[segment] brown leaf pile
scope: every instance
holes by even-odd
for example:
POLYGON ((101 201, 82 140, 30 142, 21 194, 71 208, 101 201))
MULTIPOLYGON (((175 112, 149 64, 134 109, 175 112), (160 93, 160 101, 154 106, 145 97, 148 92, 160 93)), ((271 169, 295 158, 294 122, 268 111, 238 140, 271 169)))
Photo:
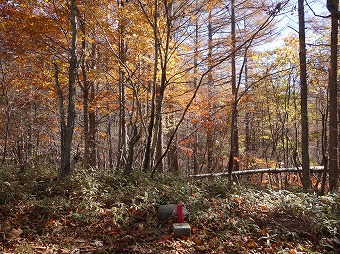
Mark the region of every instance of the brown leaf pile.
POLYGON ((140 185, 132 181, 124 186, 112 187, 112 180, 108 186, 105 179, 99 179, 98 187, 94 182, 85 188, 80 182, 57 183, 52 181, 38 184, 28 193, 12 194, 21 199, 10 199, 0 204, 0 253, 60 253, 88 253, 221 253, 335 253, 340 248, 339 231, 339 206, 337 196, 324 204, 312 203, 319 208, 318 213, 313 213, 301 204, 311 196, 300 196, 288 192, 262 191, 240 187, 231 191, 223 191, 223 195, 209 192, 211 187, 205 187, 206 183, 194 186, 189 183, 179 182, 175 188, 173 182, 166 186, 163 181, 153 182, 140 179, 140 185), (165 203, 167 198, 169 203, 176 201, 185 203, 191 213, 190 222, 192 234, 189 238, 173 239, 170 225, 161 225, 156 217, 156 211, 159 203, 165 203), (44 190, 38 194, 33 191, 41 188, 40 184, 44 185, 44 190), (318 216, 325 216, 322 222, 318 216), (334 216, 328 222, 327 216, 334 216), (287 204, 287 196, 290 200, 287 204))

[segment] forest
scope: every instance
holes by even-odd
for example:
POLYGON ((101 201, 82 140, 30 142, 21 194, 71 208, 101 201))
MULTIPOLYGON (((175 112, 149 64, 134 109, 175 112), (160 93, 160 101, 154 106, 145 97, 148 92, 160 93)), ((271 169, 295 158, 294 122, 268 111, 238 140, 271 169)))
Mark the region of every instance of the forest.
POLYGON ((0 0, 0 253, 291 253, 337 253, 340 248, 339 144, 338 44, 339 0, 115 0, 0 0), (157 206, 171 203, 184 203, 189 210, 192 237, 174 240, 170 231, 155 220, 157 206))

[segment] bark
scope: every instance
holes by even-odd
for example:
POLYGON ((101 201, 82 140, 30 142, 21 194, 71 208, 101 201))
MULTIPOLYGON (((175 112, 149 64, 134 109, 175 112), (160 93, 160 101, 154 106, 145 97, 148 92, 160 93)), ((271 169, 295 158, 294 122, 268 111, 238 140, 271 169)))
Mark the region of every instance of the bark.
MULTIPOLYGON (((172 6, 172 2, 164 1, 165 14, 166 20, 166 39, 164 45, 164 49, 159 53, 160 57, 161 73, 161 78, 159 86, 156 85, 156 101, 155 124, 155 130, 153 142, 151 156, 153 153, 154 149, 156 149, 155 164, 157 165, 155 169, 152 170, 163 171, 162 150, 163 143, 162 110, 163 102, 165 91, 167 84, 167 71, 168 63, 170 59, 169 49, 170 47, 172 23, 172 12, 171 14, 172 6)), ((161 43, 162 45, 162 41, 158 41, 161 43)), ((161 50, 160 46, 158 49, 161 50)))
POLYGON ((89 165, 90 160, 89 151, 89 144, 90 140, 89 133, 89 82, 87 78, 86 65, 86 45, 85 32, 86 34, 85 25, 85 21, 82 19, 80 22, 80 28, 83 34, 82 39, 82 53, 81 68, 83 81, 82 85, 83 99, 83 121, 84 143, 84 162, 86 167, 90 166, 89 165))
MULTIPOLYGON (((214 144, 213 135, 213 120, 211 116, 210 115, 207 119, 207 120, 209 124, 207 130, 206 137, 207 159, 207 164, 208 162, 207 168, 208 172, 214 172, 214 167, 213 169, 214 161, 214 152, 213 148, 214 144)), ((213 65, 212 54, 213 47, 213 43, 212 18, 212 11, 210 10, 208 18, 208 60, 209 68, 213 65)), ((213 94, 214 94, 213 89, 213 81, 212 70, 208 75, 208 109, 211 110, 213 105, 212 106, 213 94)), ((210 114, 209 111, 208 114, 210 114)))
MULTIPOLYGON (((89 111, 89 165, 93 167, 97 166, 97 148, 96 143, 97 123, 97 119, 96 121, 97 115, 95 105, 93 105, 93 106, 89 111)), ((90 82, 90 89, 89 98, 92 103, 92 105, 95 100, 95 95, 96 91, 95 87, 94 82, 90 82)))
POLYGON ((322 122, 322 137, 321 141, 322 149, 322 164, 324 167, 324 171, 323 171, 321 184, 320 195, 324 195, 325 191, 326 183, 327 179, 328 165, 328 159, 326 151, 327 149, 327 125, 328 111, 326 108, 326 112, 322 112, 321 110, 322 122))
POLYGON ((238 116, 237 107, 237 91, 236 84, 236 34, 235 5, 235 0, 231 0, 231 51, 232 49, 231 58, 231 66, 232 70, 231 77, 232 95, 234 96, 234 103, 232 111, 231 129, 230 144, 230 149, 228 166, 229 180, 231 183, 232 179, 232 174, 231 174, 233 170, 237 170, 239 168, 238 161, 234 159, 238 156, 239 151, 238 142, 238 133, 237 114, 238 116))
POLYGON ((143 170, 146 171, 150 168, 150 160, 152 155, 151 150, 152 136, 154 128, 155 122, 155 100, 156 94, 157 76, 158 60, 159 46, 159 42, 157 29, 158 29, 157 23, 158 19, 158 0, 154 0, 154 14, 153 21, 154 45, 154 68, 153 77, 152 94, 151 103, 150 116, 150 120, 148 125, 148 129, 146 145, 145 153, 144 155, 143 170))
POLYGON ((179 172, 179 168, 178 153, 177 141, 175 137, 175 141, 174 139, 171 146, 170 145, 169 154, 169 164, 168 162, 169 167, 172 172, 177 173, 179 172))
POLYGON ((6 107, 5 113, 6 117, 5 124, 5 132, 4 143, 2 159, 2 163, 3 165, 6 161, 8 146, 9 137, 10 133, 10 129, 11 111, 10 104, 8 100, 8 96, 7 92, 4 87, 4 92, 6 107))
POLYGON ((132 168, 134 155, 134 148, 136 144, 140 138, 140 134, 136 125, 133 126, 133 131, 131 139, 129 143, 128 154, 127 158, 127 162, 125 165, 124 174, 125 176, 129 176, 132 172, 132 168))
POLYGON ((7 108, 6 113, 6 117, 5 132, 4 143, 2 159, 2 164, 5 164, 7 155, 8 138, 9 136, 9 124, 10 120, 9 115, 7 111, 9 110, 7 108))
MULTIPOLYGON (((149 154, 151 159, 153 159, 151 164, 152 171, 151 175, 153 176, 156 171, 163 171, 163 163, 162 140, 163 133, 162 132, 162 111, 164 95, 167 84, 167 71, 168 63, 172 55, 169 52, 171 39, 172 19, 171 13, 172 7, 172 2, 164 1, 165 14, 166 22, 166 36, 164 44, 160 37, 158 37, 157 16, 154 17, 154 24, 153 24, 155 44, 155 50, 158 51, 156 55, 160 57, 161 77, 159 85, 157 85, 157 72, 155 69, 154 75, 154 87, 156 90, 154 98, 155 107, 154 116, 154 130, 151 148, 149 154), (153 156, 156 148, 156 154, 155 159, 153 156), (160 45, 165 45, 161 48, 160 45)), ((158 5, 157 0, 155 2, 155 9, 158 5)), ((157 67, 157 61, 155 58, 155 68, 157 67)), ((155 11, 155 16, 158 12, 156 9, 155 11)))
MULTIPOLYGON (((75 86, 76 79, 77 73, 77 57, 76 50, 77 38, 76 15, 77 9, 76 4, 76 0, 71 0, 70 3, 71 17, 70 22, 71 20, 72 37, 71 42, 70 55, 68 79, 69 79, 68 86, 68 104, 67 117, 67 121, 65 124, 65 113, 63 109, 61 110, 61 155, 60 166, 58 174, 59 178, 64 178, 72 172, 70 167, 71 163, 71 152, 73 136, 75 120, 76 115, 75 106, 76 91, 75 86)), ((57 77, 58 75, 58 69, 55 72, 57 86, 59 86, 59 92, 61 93, 59 82, 57 77)), ((64 104, 60 104, 60 108, 64 108, 64 104)), ((62 96, 62 94, 59 94, 59 100, 62 96)), ((63 102, 60 99, 59 102, 63 102)))
POLYGON ((156 150, 155 161, 157 162, 159 161, 157 168, 158 173, 159 172, 163 172, 163 161, 161 157, 162 155, 163 137, 162 117, 160 114, 159 119, 158 128, 156 150))
POLYGON ((299 25, 299 43, 300 49, 299 53, 300 63, 300 82, 301 110, 301 117, 302 139, 302 150, 301 148, 302 156, 302 181, 303 187, 305 191, 309 191, 311 189, 311 185, 309 165, 309 141, 308 118, 308 106, 307 75, 307 63, 306 58, 305 25, 304 0, 298 0, 299 25))
MULTIPOLYGON (((178 173, 179 171, 178 152, 177 136, 175 133, 175 137, 171 143, 169 150, 168 161, 168 166, 171 172, 178 173)), ((174 114, 172 105, 170 105, 169 111, 170 109, 169 118, 167 129, 169 130, 167 137, 168 135, 168 138, 169 140, 174 133, 175 129, 174 114)))
MULTIPOLYGON (((248 163, 248 159, 251 147, 251 128, 252 130, 251 120, 252 118, 250 113, 248 112, 246 112, 245 117, 245 143, 244 141, 245 148, 245 152, 247 157, 246 166, 248 163)), ((245 87, 249 86, 248 85, 248 67, 247 60, 246 58, 245 69, 245 87)))
MULTIPOLYGON (((196 88, 198 84, 198 77, 197 79, 198 73, 198 61, 199 39, 198 34, 199 36, 199 28, 198 19, 199 15, 197 15, 197 17, 195 21, 195 43, 194 66, 194 88, 196 88)), ((194 136, 193 158, 193 168, 194 174, 198 174, 199 170, 198 155, 198 131, 196 130, 194 136)), ((196 1, 196 9, 198 5, 198 4, 196 1)), ((196 129, 196 125, 194 123, 194 128, 196 129)))
POLYGON ((83 17, 80 23, 80 27, 83 34, 82 39, 82 51, 81 68, 83 80, 82 88, 83 96, 83 120, 84 128, 83 126, 84 136, 84 156, 85 164, 88 168, 90 166, 95 167, 97 162, 96 159, 96 111, 94 106, 90 107, 88 103, 93 103, 95 99, 95 88, 94 81, 88 80, 87 73, 87 68, 96 69, 96 44, 94 41, 91 45, 91 53, 92 57, 91 64, 87 64, 87 59, 86 44, 87 46, 86 37, 85 21, 83 17))
POLYGON ((339 174, 338 169, 338 129, 337 122, 338 124, 337 103, 337 68, 338 70, 337 61, 338 27, 338 14, 339 0, 332 0, 334 1, 327 0, 327 7, 331 13, 331 58, 329 80, 329 123, 329 161, 328 159, 329 165, 329 183, 330 191, 334 191, 337 187, 339 174))
POLYGON ((108 131, 108 147, 109 149, 108 153, 109 159, 108 157, 109 163, 109 169, 112 170, 113 168, 113 155, 112 138, 112 123, 111 118, 108 122, 107 133, 108 131))
MULTIPOLYGON (((119 57, 120 61, 119 72, 119 99, 120 103, 119 108, 119 132, 118 143, 117 164, 117 168, 124 168, 126 161, 126 155, 127 143, 126 139, 127 135, 126 130, 126 89, 125 85, 126 81, 126 78, 124 70, 121 65, 126 65, 126 60, 127 43, 124 37, 125 31, 125 21, 123 17, 119 21, 119 57)), ((117 1, 121 7, 124 7, 125 5, 124 1, 117 1)))

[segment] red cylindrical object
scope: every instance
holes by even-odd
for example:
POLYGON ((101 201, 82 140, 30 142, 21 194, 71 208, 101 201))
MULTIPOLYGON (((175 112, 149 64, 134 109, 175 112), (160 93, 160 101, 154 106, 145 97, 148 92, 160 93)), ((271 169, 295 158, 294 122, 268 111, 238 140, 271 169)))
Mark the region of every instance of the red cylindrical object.
POLYGON ((182 204, 177 204, 177 209, 178 223, 183 223, 184 220, 183 215, 183 208, 182 204))

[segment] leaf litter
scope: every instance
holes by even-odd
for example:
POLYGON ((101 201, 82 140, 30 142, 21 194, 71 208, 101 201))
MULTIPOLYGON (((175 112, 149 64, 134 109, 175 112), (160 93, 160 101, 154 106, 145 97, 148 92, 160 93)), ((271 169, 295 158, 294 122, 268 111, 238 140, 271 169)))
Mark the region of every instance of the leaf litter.
POLYGON ((145 175, 135 175, 128 179, 109 173, 105 174, 85 171, 81 171, 62 183, 48 179, 40 181, 28 188, 24 181, 15 183, 16 188, 12 188, 10 179, 0 183, 0 194, 6 192, 9 198, 0 203, 0 253, 126 253, 336 253, 340 248, 340 194, 331 194, 320 196, 284 190, 260 189, 249 186, 234 186, 230 188, 224 179, 191 182, 186 179, 180 180, 170 177, 151 180, 145 175), (193 233, 189 238, 173 239, 171 229, 171 221, 165 225, 160 224, 156 217, 156 212, 159 205, 169 203, 184 203, 190 212, 189 222, 193 233))

